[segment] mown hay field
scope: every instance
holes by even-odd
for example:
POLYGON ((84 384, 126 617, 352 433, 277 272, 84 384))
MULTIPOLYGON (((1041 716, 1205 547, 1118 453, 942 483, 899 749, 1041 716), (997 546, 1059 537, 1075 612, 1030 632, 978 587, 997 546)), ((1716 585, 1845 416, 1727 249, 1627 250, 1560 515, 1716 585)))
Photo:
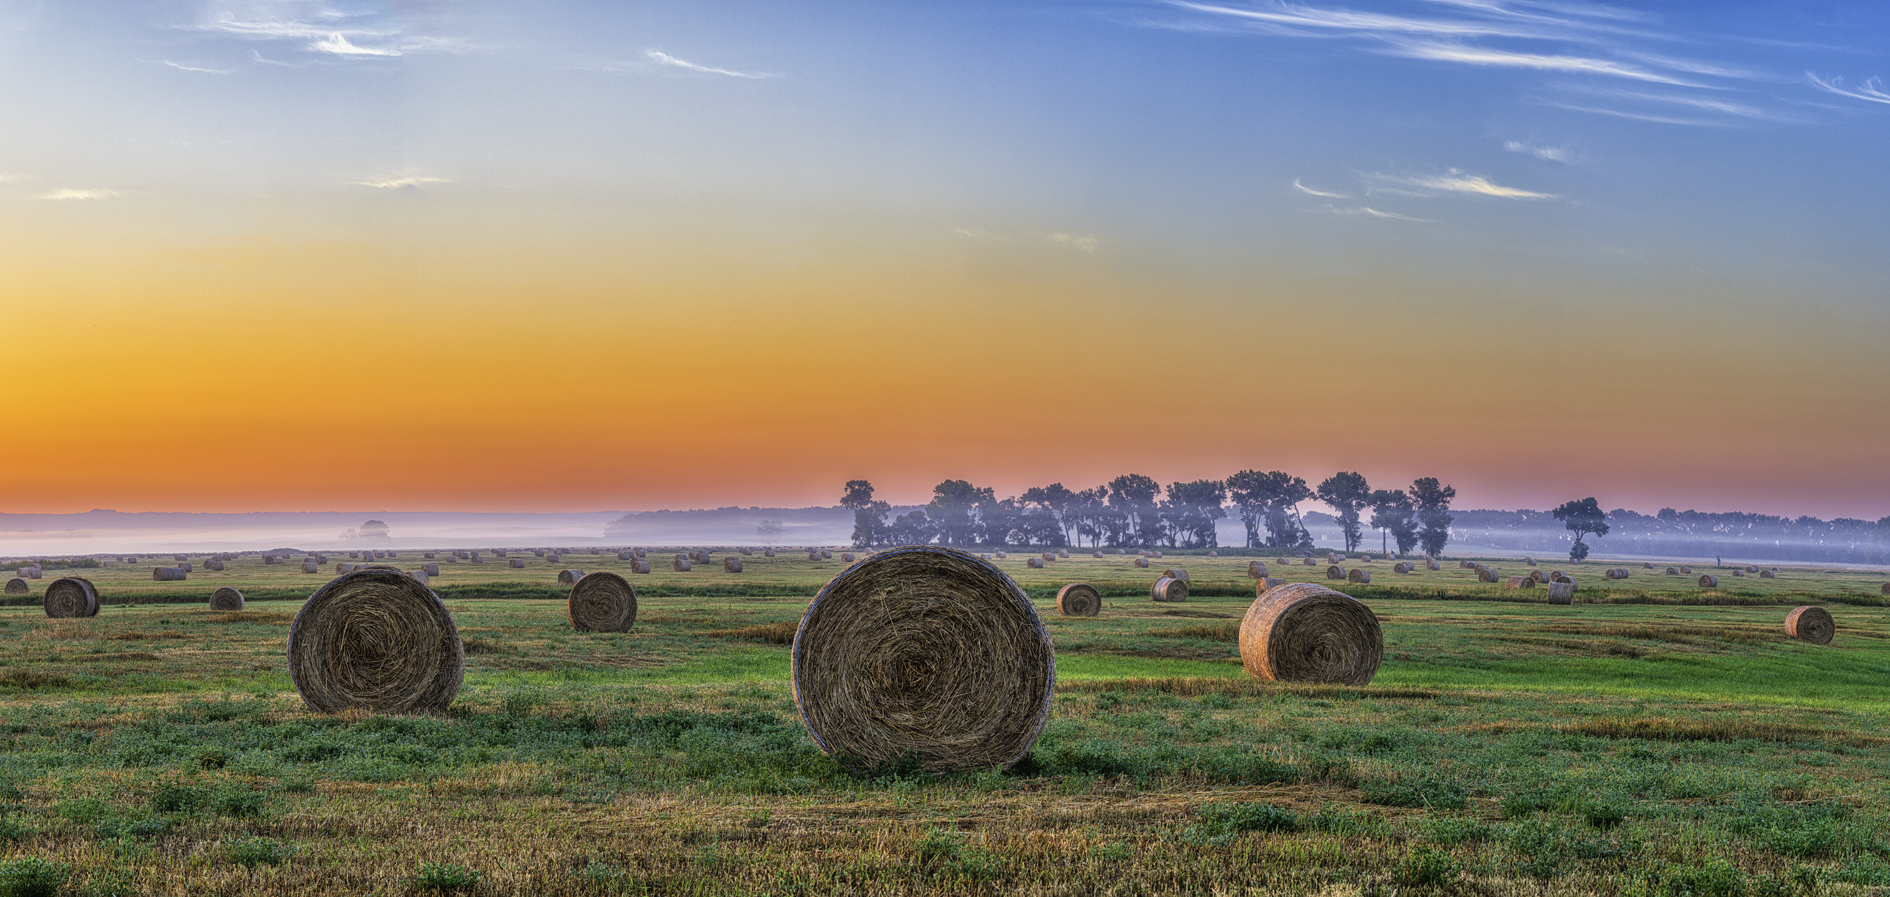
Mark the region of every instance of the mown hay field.
MULTIPOLYGON (((291 688, 282 651, 299 601, 333 576, 334 554, 319 575, 244 557, 180 583, 151 582, 149 566, 73 571, 96 582, 105 608, 93 619, 49 620, 35 603, 0 607, 0 877, 40 861, 71 868, 62 894, 355 894, 1304 893, 1863 894, 1889 884, 1890 620, 1878 573, 1787 567, 1776 580, 1722 576, 1719 590, 1622 563, 1553 564, 1581 580, 1574 606, 1550 607, 1544 589, 1505 589, 1523 562, 1486 559, 1497 585, 1455 566, 1400 575, 1378 559, 1371 585, 1335 585, 1371 605, 1385 630, 1385 661, 1372 685, 1356 688, 1264 685, 1243 672, 1235 633, 1254 592, 1245 557, 1071 558, 1028 571, 1020 554, 998 563, 1028 589, 1056 644, 1058 685, 1050 724, 1016 769, 936 775, 896 766, 860 776, 820 754, 800 724, 788 683, 788 640, 812 593, 845 563, 754 555, 733 575, 716 563, 678 574, 652 550, 653 574, 635 575, 613 554, 447 564, 432 582, 455 616, 468 653, 465 686, 445 716, 310 713, 291 688), (638 591, 639 615, 630 633, 573 632, 556 573, 571 568, 621 572, 638 591), (1784 615, 1797 604, 1822 604, 1838 624, 1828 647, 1785 638, 1784 615), (1095 618, 1058 617, 1056 589, 1078 579, 1098 587, 1104 604, 1095 618), (1153 603, 1147 589, 1171 565, 1189 570, 1188 602, 1153 603), (208 594, 226 584, 246 593, 243 612, 210 612, 208 594), (1628 580, 1602 581, 1608 566, 1631 566, 1628 580)), ((1268 558, 1271 576, 1324 583, 1325 565, 1281 567, 1268 558)), ((409 570, 426 561, 405 551, 389 562, 409 570)), ((26 602, 64 571, 48 569, 26 602)))

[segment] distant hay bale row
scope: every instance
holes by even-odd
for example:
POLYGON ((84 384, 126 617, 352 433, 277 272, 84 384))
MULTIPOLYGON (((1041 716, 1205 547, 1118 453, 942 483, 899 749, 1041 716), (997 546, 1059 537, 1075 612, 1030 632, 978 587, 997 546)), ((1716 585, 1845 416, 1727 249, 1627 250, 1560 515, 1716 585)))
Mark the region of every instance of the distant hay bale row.
POLYGON ((1361 686, 1370 683, 1383 659, 1385 641, 1377 618, 1368 607, 1349 596, 1315 584, 1301 583, 1268 588, 1259 594, 1240 623, 1239 646, 1244 668, 1257 680, 1361 686))
POLYGON ((1184 580, 1164 576, 1156 580, 1151 590, 1152 600, 1159 602, 1174 603, 1185 602, 1188 597, 1188 583, 1184 580))
POLYGON ((1829 612, 1818 606, 1799 606, 1789 613, 1785 622, 1785 629, 1788 636, 1822 645, 1830 643, 1835 633, 1835 623, 1829 612))
POLYGON ((337 577, 317 590, 301 607, 291 625, 287 650, 290 679, 307 705, 316 712, 332 713, 356 708, 387 713, 441 713, 447 709, 464 680, 464 649, 451 616, 436 594, 411 577, 391 568, 371 567, 337 577))
POLYGON ((577 631, 625 632, 633 627, 637 611, 637 600, 633 590, 621 576, 607 572, 594 572, 579 579, 573 586, 568 597, 568 618, 577 631))
POLYGON ((99 599, 95 588, 89 580, 76 577, 66 577, 55 580, 47 586, 43 599, 45 612, 48 618, 63 619, 93 617, 99 612, 99 599))
POLYGON ((155 567, 153 571, 153 581, 165 582, 183 581, 187 579, 186 571, 176 567, 155 567))
POLYGON ((1099 614, 1102 601, 1099 591, 1086 583, 1068 583, 1060 589, 1056 601, 1059 613, 1064 616, 1093 617, 1099 614))
POLYGON ((892 762, 909 762, 922 769, 1001 768, 1015 763, 1029 751, 1048 720, 1055 683, 1055 655, 1047 632, 1025 592, 993 564, 953 548, 910 546, 885 551, 842 571, 823 587, 805 612, 792 648, 792 686, 803 721, 819 749, 855 768, 874 768, 892 762))
POLYGON ((221 611, 230 612, 243 610, 245 606, 245 599, 243 593, 236 589, 228 586, 215 589, 209 599, 209 609, 213 611, 221 611))

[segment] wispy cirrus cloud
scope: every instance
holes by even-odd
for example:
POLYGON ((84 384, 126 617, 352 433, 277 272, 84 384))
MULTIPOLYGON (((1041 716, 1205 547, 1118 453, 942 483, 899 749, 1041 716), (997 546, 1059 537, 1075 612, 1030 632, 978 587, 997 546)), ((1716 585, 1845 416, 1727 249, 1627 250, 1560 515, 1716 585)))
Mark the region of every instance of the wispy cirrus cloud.
MULTIPOLYGON (((385 13, 367 13, 333 8, 317 0, 246 5, 237 0, 218 0, 218 4, 186 26, 190 30, 258 42, 291 42, 294 50, 315 55, 353 59, 394 58, 417 52, 467 52, 476 48, 472 44, 459 38, 411 33, 411 20, 397 20, 385 13)), ((267 64, 287 64, 258 55, 255 61, 267 64)))
POLYGON ((1352 208, 1342 208, 1328 203, 1322 210, 1328 213, 1346 217, 1362 217, 1418 223, 1437 223, 1432 219, 1424 219, 1380 210, 1367 206, 1352 208))
POLYGON ((1318 197, 1344 199, 1349 198, 1346 194, 1324 191, 1307 187, 1301 183, 1300 179, 1296 178, 1292 183, 1293 188, 1302 193, 1318 197))
POLYGON ((1875 77, 1866 80, 1857 88, 1846 87, 1841 76, 1824 78, 1807 71, 1806 77, 1812 85, 1821 90, 1845 97, 1878 103, 1890 104, 1890 94, 1884 90, 1881 80, 1875 77))
POLYGON ((221 75, 231 74, 233 70, 193 66, 182 64, 165 59, 164 65, 181 71, 206 74, 221 75))
POLYGON ((389 177, 368 179, 350 182, 354 185, 378 189, 412 189, 427 184, 443 184, 453 182, 448 178, 420 175, 403 175, 389 177))
POLYGON ((1511 140, 1504 143, 1504 149, 1510 152, 1530 154, 1539 160, 1563 163, 1572 163, 1572 154, 1564 147, 1532 145, 1519 141, 1511 140))
POLYGON ((1086 254, 1094 254, 1099 247, 1100 241, 1096 236, 1058 232, 1053 232, 1045 235, 1045 238, 1054 243, 1064 245, 1086 254))
POLYGON ((327 36, 308 45, 308 50, 342 56, 367 57, 397 57, 403 54, 400 50, 386 47, 366 47, 355 44, 348 40, 347 36, 339 32, 332 32, 327 36))
POLYGON ((1487 49, 1463 44, 1428 41, 1398 41, 1392 43, 1388 54, 1415 59, 1453 62, 1479 66, 1521 68, 1566 73, 1599 75, 1687 87, 1702 86, 1694 81, 1624 63, 1586 56, 1533 53, 1487 49))
POLYGON ((34 197, 38 199, 54 201, 86 201, 107 199, 119 195, 117 191, 106 189, 60 189, 34 197))
POLYGON ((1520 200, 1537 200, 1558 199, 1557 195, 1501 185, 1483 176, 1468 173, 1458 169, 1449 169, 1446 173, 1439 175, 1407 175, 1373 174, 1365 176, 1372 192, 1385 192, 1397 194, 1419 196, 1458 195, 1520 200))
POLYGON ((702 65, 672 56, 659 50, 651 49, 645 51, 645 56, 657 64, 703 74, 711 74, 744 79, 760 80, 776 78, 780 75, 768 73, 745 72, 702 65))

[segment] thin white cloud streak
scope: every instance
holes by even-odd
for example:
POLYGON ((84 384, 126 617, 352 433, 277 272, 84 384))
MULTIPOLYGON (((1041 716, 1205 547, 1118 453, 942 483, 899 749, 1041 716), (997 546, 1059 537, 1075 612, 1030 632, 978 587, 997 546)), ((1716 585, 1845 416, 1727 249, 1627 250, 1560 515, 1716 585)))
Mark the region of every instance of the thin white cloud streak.
POLYGON ((1047 239, 1053 242, 1065 245, 1087 254, 1094 254, 1099 246, 1099 239, 1093 236, 1054 232, 1046 235, 1047 239))
POLYGON ((1504 149, 1511 152, 1526 153, 1542 160, 1567 164, 1572 161, 1569 153, 1565 148, 1548 146, 1535 146, 1512 140, 1504 143, 1504 149))
POLYGON ((1418 19, 1377 14, 1322 10, 1280 3, 1271 4, 1272 12, 1255 9, 1244 9, 1179 0, 1173 4, 1179 8, 1262 23, 1347 32, 1378 34, 1423 34, 1471 37, 1505 36, 1510 37, 1545 37, 1537 31, 1458 21, 1418 19))
POLYGON ((1322 191, 1307 187, 1302 184, 1300 179, 1296 178, 1292 183, 1292 187, 1301 192, 1310 195, 1325 198, 1332 198, 1345 199, 1350 197, 1344 194, 1339 193, 1322 191))
POLYGON ((700 65, 670 55, 661 51, 652 49, 645 52, 646 57, 660 64, 699 73, 758 80, 775 78, 780 76, 770 73, 751 73, 700 65))
POLYGON ((1549 106, 1573 111, 1617 117, 1625 119, 1655 123, 1702 127, 1726 127, 1727 123, 1720 121, 1681 118, 1620 110, 1563 103, 1548 103, 1549 106))
POLYGON ((1521 200, 1558 199, 1557 195, 1499 185, 1485 177, 1451 169, 1445 175, 1397 176, 1381 174, 1367 175, 1367 179, 1378 184, 1395 184, 1413 188, 1423 192, 1402 191, 1392 187, 1374 186, 1371 192, 1382 192, 1416 196, 1433 196, 1439 193, 1521 200))
POLYGON ((451 183, 451 179, 429 176, 404 176, 366 180, 351 182, 355 185, 379 189, 390 189, 413 188, 425 184, 438 184, 451 183))
POLYGON ((173 61, 165 60, 163 64, 178 70, 188 72, 218 75, 227 75, 232 73, 232 70, 216 69, 199 67, 184 65, 173 61))
POLYGON ((1008 238, 997 234, 986 231, 961 227, 954 227, 953 232, 962 236, 973 239, 1003 240, 1008 238))
POLYGON ((113 197, 119 195, 116 191, 105 189, 61 189, 35 197, 39 199, 54 201, 82 201, 99 200, 113 197))
POLYGON ((307 48, 312 51, 344 56, 397 57, 403 55, 396 49, 364 47, 351 43, 345 35, 339 32, 333 32, 323 39, 309 44, 307 48))
POLYGON ((1880 78, 1868 78, 1859 88, 1847 88, 1843 86, 1843 77, 1835 76, 1827 80, 1807 71, 1806 77, 1816 87, 1827 92, 1855 99, 1878 103, 1890 104, 1890 93, 1884 92, 1880 78))
POLYGON ((1478 66, 1520 68, 1570 73, 1603 75, 1678 86, 1695 87, 1702 86, 1690 81, 1638 68, 1633 66, 1590 57, 1539 54, 1485 49, 1462 45, 1423 41, 1399 41, 1389 51, 1392 55, 1415 59, 1451 62, 1478 66))
POLYGON ((1368 206, 1355 208, 1340 208, 1334 205, 1328 204, 1323 209, 1329 213, 1346 217, 1358 217, 1362 216, 1388 220, 1393 220, 1417 223, 1436 223, 1431 219, 1424 219, 1378 210, 1368 206))

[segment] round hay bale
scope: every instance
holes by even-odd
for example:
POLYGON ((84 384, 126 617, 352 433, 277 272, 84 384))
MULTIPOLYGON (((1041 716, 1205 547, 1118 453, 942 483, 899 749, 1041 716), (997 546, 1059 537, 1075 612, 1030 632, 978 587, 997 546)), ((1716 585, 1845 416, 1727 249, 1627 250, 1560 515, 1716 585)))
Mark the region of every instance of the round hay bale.
POLYGON ((1104 557, 1103 551, 1098 550, 1093 552, 1093 558, 1100 559, 1104 557))
POLYGON ((1394 565, 1394 572, 1402 574, 1408 574, 1414 572, 1415 566, 1409 562, 1400 562, 1394 565))
POLYGON ((1325 573, 1328 580, 1341 580, 1345 579, 1345 572, 1341 566, 1335 565, 1329 566, 1325 573))
POLYGON ((820 556, 823 560, 832 558, 832 554, 831 550, 824 550, 824 549, 819 552, 820 556))
POLYGON ((855 562, 855 555, 851 553, 843 553, 841 558, 843 562, 850 563, 855 562))
POLYGON ((1548 603, 1555 605, 1571 605, 1576 586, 1573 582, 1556 582, 1550 584, 1548 590, 1548 603))
POLYGON ((1272 589, 1285 585, 1285 580, 1281 578, 1266 577, 1256 581, 1256 595, 1263 594, 1272 589))
POLYGON ((674 559, 672 564, 674 572, 687 572, 691 570, 692 563, 688 558, 682 557, 678 557, 674 559))
POLYGON ((633 560, 635 556, 633 553, 626 551, 621 551, 617 553, 617 559, 620 561, 626 561, 633 560))
POLYGON ((1532 558, 1525 558, 1525 565, 1532 567, 1538 566, 1538 562, 1532 558))
POLYGON ((1571 577, 1563 571, 1558 569, 1550 572, 1549 577, 1550 582, 1572 581, 1571 577))
POLYGON ((15 577, 7 581, 4 591, 6 595, 21 595, 30 593, 30 587, 27 581, 21 578, 15 577))
POLYGON ((1678 575, 1679 571, 1678 567, 1670 566, 1665 569, 1665 575, 1678 575))
POLYGON ((1717 578, 1712 575, 1708 574, 1699 577, 1698 584, 1702 588, 1716 587, 1718 585, 1717 578))
POLYGON ((634 624, 638 605, 634 592, 626 580, 614 573, 599 571, 583 576, 571 588, 568 598, 568 618, 576 631, 628 632, 634 624))
POLYGON ((1148 557, 1150 553, 1146 550, 1138 550, 1138 556, 1143 557, 1148 557))
POLYGON ((1179 579, 1183 581, 1191 581, 1187 571, 1182 568, 1171 568, 1164 571, 1163 575, 1170 578, 1179 579))
POLYGON ((1655 569, 1651 562, 1643 562, 1643 569, 1650 570, 1655 569))
POLYGON ((998 550, 994 552, 997 559, 1004 559, 1008 556, 1004 551, 998 550))
POLYGON ((1361 563, 1369 563, 1373 561, 1373 556, 1366 554, 1361 554, 1360 559, 1361 563))
POLYGON ((1057 607, 1061 615, 1066 616, 1093 617, 1098 615, 1101 607, 1101 596, 1097 589, 1085 583, 1069 583, 1060 589, 1057 598, 1057 607))
POLYGON ((1881 586, 1880 593, 1884 595, 1890 595, 1890 583, 1886 583, 1881 586))
POLYGON ((1535 583, 1541 584, 1549 582, 1549 574, 1539 570, 1529 572, 1528 577, 1535 583))
POLYGON ((1368 584, 1371 580, 1371 571, 1360 568, 1354 568, 1347 574, 1347 582, 1354 583, 1368 584))
POLYGON ((1478 576, 1478 581, 1482 583, 1494 583, 1498 581, 1496 573, 1486 567, 1482 567, 1477 570, 1478 576))
POLYGON ((648 574, 652 572, 652 568, 648 561, 639 559, 630 562, 631 566, 630 569, 633 574, 648 574))
POLYGON ((1746 570, 1739 568, 1734 568, 1731 574, 1735 577, 1744 577, 1746 574, 1746 570))
POLYGON ((154 581, 166 582, 183 581, 187 580, 187 572, 175 567, 161 567, 153 569, 153 577, 154 581))
POLYGON ((747 547, 739 547, 737 550, 740 555, 744 557, 749 557, 753 555, 752 549, 747 547))
POLYGON ((1768 569, 1769 570, 1763 570, 1759 573, 1760 578, 1772 579, 1776 579, 1776 572, 1768 569))
POLYGON ((1025 592, 995 566, 960 550, 929 546, 908 546, 887 550, 838 574, 818 593, 804 615, 792 647, 792 686, 802 720, 819 748, 851 765, 866 768, 903 760, 930 770, 1006 767, 1021 759, 1036 741, 1049 717, 1055 682, 1055 655, 1048 633, 1025 592))
POLYGON ((1265 564, 1259 561, 1253 561, 1248 564, 1247 575, 1251 578, 1258 579, 1267 577, 1269 571, 1265 564))
POLYGON ((96 589, 88 579, 75 577, 64 577, 49 583, 43 597, 45 614, 50 618, 62 619, 90 617, 96 616, 99 610, 99 603, 96 589))
POLYGON ((1681 575, 1691 575, 1691 566, 1682 566, 1678 569, 1681 575))
POLYGON ((729 573, 739 573, 743 572, 743 564, 740 558, 736 556, 724 557, 723 564, 724 572, 729 573))
POLYGON ((389 567, 369 566, 331 580, 307 599, 292 621, 286 657, 292 682, 311 711, 331 713, 355 708, 386 713, 438 713, 446 711, 464 681, 464 650, 450 612, 431 590, 398 570, 389 567))
POLYGON ((1043 552, 1040 556, 1042 560, 1047 562, 1053 560, 1056 556, 1049 552, 1043 552))
POLYGON ((305 574, 313 574, 318 573, 320 569, 319 565, 312 561, 306 561, 301 566, 301 572, 305 574))
POLYGON ((436 552, 423 552, 423 559, 432 560, 436 558, 436 552))
MULTIPOLYGON (((635 556, 640 559, 645 559, 647 556, 646 549, 640 548, 636 548, 634 551, 635 556)), ((772 550, 768 556, 772 556, 772 550)))
POLYGON ((1433 571, 1441 570, 1441 566, 1437 560, 1433 559, 1427 559, 1426 564, 1428 570, 1433 571))
POLYGON ((1831 615, 1820 606, 1800 606, 1790 612, 1785 621, 1785 631, 1789 637, 1803 640, 1822 645, 1829 644, 1834 636, 1835 624, 1831 615))
POLYGON ((1142 557, 1137 557, 1133 562, 1133 566, 1137 568, 1147 568, 1150 566, 1148 558, 1142 557))
POLYGON ((1471 569, 1474 565, 1469 560, 1460 560, 1458 564, 1459 568, 1466 569, 1471 569))
POLYGON ((341 575, 353 572, 356 565, 343 562, 336 564, 336 574, 341 575))
POLYGON ((1378 620, 1369 608, 1351 597, 1316 584, 1300 583, 1270 588, 1260 594, 1243 617, 1239 632, 1239 647, 1245 669, 1257 680, 1361 686, 1370 683, 1383 659, 1384 639, 1378 620))
POLYGON ((577 569, 565 569, 560 571, 557 576, 558 584, 566 586, 574 586, 576 582, 584 577, 584 571, 577 569))
POLYGON ((1060 548, 1056 553, 1056 557, 1059 559, 1067 559, 1071 556, 1068 551, 1060 548))
POLYGON ((821 560, 820 552, 816 551, 810 551, 808 554, 808 560, 817 562, 821 560))
POLYGON ((1163 553, 1158 550, 1157 551, 1153 551, 1151 556, 1154 558, 1159 559, 1163 557, 1163 553))
POLYGON ((1316 561, 1310 557, 1306 557, 1302 559, 1303 565, 1309 567, 1317 566, 1316 561))
POLYGON ((1152 599, 1157 602, 1174 603, 1186 602, 1188 595, 1188 583, 1184 580, 1168 577, 1161 577, 1156 580, 1151 590, 1152 599))
POLYGON ((206 569, 211 571, 222 572, 225 570, 225 563, 221 560, 213 559, 205 562, 206 569))
POLYGON ((523 569, 526 565, 526 564, 523 558, 510 558, 508 561, 508 567, 516 569, 523 569))
POLYGON ((209 609, 213 611, 240 611, 244 609, 245 601, 243 594, 237 589, 225 586, 217 589, 209 597, 209 609))
POLYGON ((1744 572, 1751 573, 1755 573, 1759 572, 1759 568, 1755 565, 1748 565, 1744 568, 1744 572))
POLYGON ((423 585, 430 585, 430 576, 423 569, 407 570, 405 574, 413 579, 423 585))
POLYGON ((1516 589, 1524 588, 1526 584, 1533 586, 1535 581, 1532 578, 1524 576, 1515 576, 1505 579, 1505 585, 1507 588, 1516 589))
POLYGON ((1207 557, 1214 558, 1218 558, 1218 552, 1212 550, 1207 553, 1207 557))
POLYGON ((1044 561, 1038 557, 1031 557, 1027 559, 1027 567, 1031 569, 1042 569, 1044 566, 1044 561))
POLYGON ((436 576, 440 574, 440 568, 438 564, 424 564, 421 569, 429 576, 436 576))

